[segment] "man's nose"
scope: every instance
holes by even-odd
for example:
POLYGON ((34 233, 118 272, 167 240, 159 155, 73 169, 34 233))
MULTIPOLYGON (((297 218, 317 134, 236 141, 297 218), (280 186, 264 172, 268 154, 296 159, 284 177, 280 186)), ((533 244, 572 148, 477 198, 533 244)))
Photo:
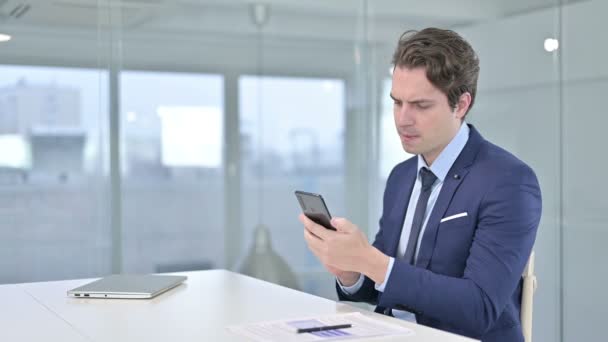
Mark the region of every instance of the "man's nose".
POLYGON ((410 107, 406 105, 405 105, 400 108, 396 114, 396 119, 397 123, 401 126, 406 126, 413 125, 415 121, 414 120, 413 114, 410 107))

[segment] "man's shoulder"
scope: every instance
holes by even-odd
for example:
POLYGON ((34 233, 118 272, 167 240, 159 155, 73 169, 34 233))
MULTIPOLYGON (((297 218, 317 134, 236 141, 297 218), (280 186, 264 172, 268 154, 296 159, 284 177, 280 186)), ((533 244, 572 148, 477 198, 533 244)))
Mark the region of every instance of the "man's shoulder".
POLYGON ((501 147, 496 145, 491 142, 484 140, 480 147, 478 154, 473 165, 472 169, 482 173, 487 178, 496 178, 514 181, 527 179, 536 181, 536 177, 535 173, 531 167, 512 153, 501 147))
POLYGON ((417 163, 418 159, 417 154, 407 159, 394 166, 388 178, 389 180, 399 178, 407 174, 413 170, 415 171, 417 168, 417 163))

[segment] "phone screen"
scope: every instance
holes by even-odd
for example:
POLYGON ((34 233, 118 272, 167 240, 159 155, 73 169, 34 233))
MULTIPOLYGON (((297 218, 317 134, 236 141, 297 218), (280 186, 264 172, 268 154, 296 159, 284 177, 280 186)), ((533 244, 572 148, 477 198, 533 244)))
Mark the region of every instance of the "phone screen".
POLYGON ((321 225, 328 229, 335 230, 335 228, 331 226, 331 216, 328 210, 324 200, 322 196, 318 194, 300 191, 295 191, 296 196, 304 214, 310 219, 316 223, 321 225))

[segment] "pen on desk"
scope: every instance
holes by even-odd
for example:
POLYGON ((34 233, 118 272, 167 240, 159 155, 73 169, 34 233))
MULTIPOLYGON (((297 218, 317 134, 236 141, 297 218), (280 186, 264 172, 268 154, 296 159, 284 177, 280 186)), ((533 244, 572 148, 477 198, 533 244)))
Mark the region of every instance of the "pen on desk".
POLYGON ((343 329, 352 327, 352 324, 340 324, 338 325, 330 325, 322 326, 307 328, 298 328, 296 332, 299 333, 306 333, 322 331, 331 330, 343 329))

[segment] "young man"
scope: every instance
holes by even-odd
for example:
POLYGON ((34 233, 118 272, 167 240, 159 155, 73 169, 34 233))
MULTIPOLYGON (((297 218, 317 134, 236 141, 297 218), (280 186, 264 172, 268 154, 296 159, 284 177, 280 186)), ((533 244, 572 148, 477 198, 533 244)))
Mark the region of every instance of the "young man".
POLYGON ((305 227, 304 236, 308 246, 326 268, 338 278, 337 289, 340 300, 363 301, 376 304, 378 312, 489 342, 523 341, 520 320, 521 276, 534 243, 541 214, 541 195, 537 179, 531 168, 506 151, 485 140, 475 128, 463 121, 474 102, 479 71, 479 61, 472 47, 454 31, 428 28, 418 32, 408 30, 400 39, 393 58, 394 68, 391 93, 394 103, 394 119, 404 150, 417 155, 395 166, 387 181, 379 230, 372 245, 354 224, 343 218, 334 218, 331 223, 338 231, 327 230, 300 214, 299 218, 305 227))

